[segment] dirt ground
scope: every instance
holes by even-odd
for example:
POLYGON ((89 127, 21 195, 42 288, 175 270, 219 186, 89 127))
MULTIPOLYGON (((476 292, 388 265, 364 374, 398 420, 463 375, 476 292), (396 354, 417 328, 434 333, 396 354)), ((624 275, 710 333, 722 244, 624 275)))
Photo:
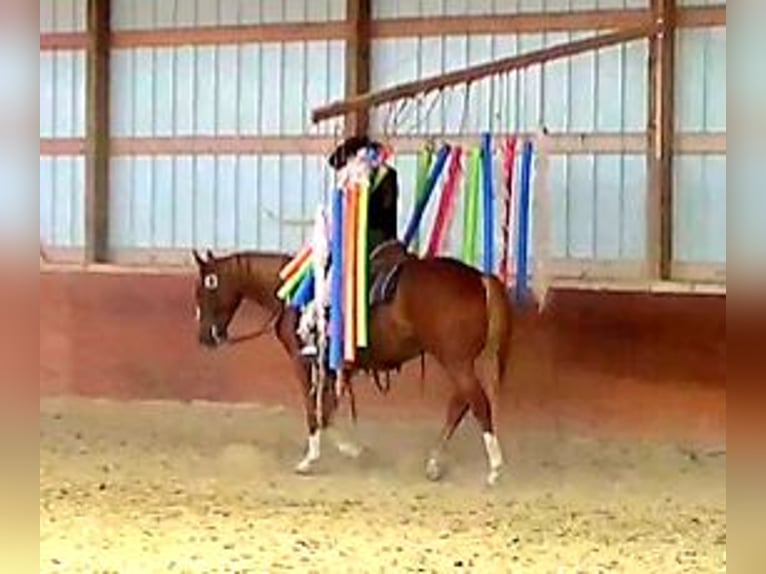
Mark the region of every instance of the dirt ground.
POLYGON ((303 451, 303 423, 295 413, 278 408, 191 403, 132 403, 77 399, 44 399, 40 405, 40 572, 453 572, 638 572, 724 572, 726 568, 726 452, 694 449, 676 444, 588 438, 561 428, 502 437, 508 465, 500 485, 490 490, 483 485, 485 462, 480 436, 471 420, 460 429, 450 450, 449 471, 441 483, 429 483, 424 476, 424 460, 438 430, 438 420, 421 423, 361 419, 355 435, 367 449, 359 461, 344 460, 326 440, 316 476, 300 478, 291 471, 303 451))

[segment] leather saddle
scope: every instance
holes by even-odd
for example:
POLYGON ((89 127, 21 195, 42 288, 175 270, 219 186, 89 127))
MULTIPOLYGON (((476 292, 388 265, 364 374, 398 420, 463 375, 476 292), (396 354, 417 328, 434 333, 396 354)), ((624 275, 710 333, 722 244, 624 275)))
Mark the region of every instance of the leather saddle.
POLYGON ((390 303, 395 296, 402 267, 405 262, 416 257, 412 254, 408 253, 403 243, 397 240, 389 240, 376 247, 370 255, 370 305, 372 306, 390 303))

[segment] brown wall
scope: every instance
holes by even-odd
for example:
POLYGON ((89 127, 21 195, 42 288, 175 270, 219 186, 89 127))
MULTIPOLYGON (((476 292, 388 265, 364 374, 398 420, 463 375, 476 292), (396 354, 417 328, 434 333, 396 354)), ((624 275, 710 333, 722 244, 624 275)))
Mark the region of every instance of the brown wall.
MULTIPOLYGON (((726 438, 726 306, 725 297, 646 295, 556 291, 544 316, 517 316, 510 373, 504 386, 503 423, 507 425, 574 427, 589 432, 720 442, 726 438)), ((197 347, 191 276, 45 272, 40 274, 40 394, 72 394, 123 399, 146 398, 274 402, 296 407, 300 404, 285 356, 272 337, 212 352, 197 347)), ((388 398, 376 397, 364 377, 359 380, 361 417, 396 412, 397 416, 442 415, 446 385, 438 366, 429 363, 426 384, 420 386, 417 363, 407 367, 388 398)), ((247 307, 231 331, 251 332, 267 318, 256 309, 247 307)))

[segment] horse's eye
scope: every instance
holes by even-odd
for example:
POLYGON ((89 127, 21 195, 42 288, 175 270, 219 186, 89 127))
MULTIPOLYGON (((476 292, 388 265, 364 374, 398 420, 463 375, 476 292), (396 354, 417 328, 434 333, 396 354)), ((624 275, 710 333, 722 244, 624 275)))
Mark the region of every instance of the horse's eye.
POLYGON ((204 281, 203 283, 205 288, 210 291, 215 291, 218 287, 218 278, 216 274, 209 274, 204 277, 204 281))

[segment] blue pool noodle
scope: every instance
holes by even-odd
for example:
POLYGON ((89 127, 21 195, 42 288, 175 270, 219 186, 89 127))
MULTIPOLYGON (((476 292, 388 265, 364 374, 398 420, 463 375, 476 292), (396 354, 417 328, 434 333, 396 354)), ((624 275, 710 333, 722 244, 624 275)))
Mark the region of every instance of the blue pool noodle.
POLYGON ((521 187, 519 201, 517 249, 516 290, 516 299, 518 304, 523 304, 526 297, 528 286, 528 246, 530 207, 531 179, 533 152, 533 144, 530 139, 524 142, 521 169, 521 187))
POLYGON ((415 207, 415 209, 406 229, 403 240, 405 247, 409 247, 417 232, 427 205, 438 180, 445 165, 450 152, 450 147, 444 144, 438 151, 434 166, 427 180, 425 191, 420 201, 415 207))
POLYGON ((490 133, 484 133, 482 139, 482 156, 483 168, 482 172, 483 184, 483 209, 484 215, 483 228, 484 242, 483 265, 485 274, 492 274, 494 266, 494 228, 493 175, 492 152, 492 139, 490 133))
POLYGON ((304 277, 296 290, 294 295, 290 303, 290 306, 297 309, 302 309, 314 298, 315 286, 314 270, 310 270, 306 276, 304 277))
POLYGON ((330 368, 338 373, 344 366, 343 345, 343 310, 342 306, 343 296, 343 209, 344 194, 338 189, 333 195, 332 211, 331 250, 331 266, 330 289, 331 296, 330 307, 330 327, 329 364, 330 368))

